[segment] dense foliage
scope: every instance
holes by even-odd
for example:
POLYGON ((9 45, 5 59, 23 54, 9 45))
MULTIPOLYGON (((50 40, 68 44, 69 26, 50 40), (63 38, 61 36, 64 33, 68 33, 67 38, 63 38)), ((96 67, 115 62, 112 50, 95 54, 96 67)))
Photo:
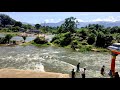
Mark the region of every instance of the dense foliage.
POLYGON ((4 37, 0 37, 0 44, 7 44, 8 43, 9 45, 10 41, 10 40, 13 36, 10 34, 8 34, 4 37))
POLYGON ((36 37, 33 41, 35 42, 33 43, 39 44, 43 44, 48 43, 47 40, 46 41, 44 37, 36 37))
POLYGON ((42 26, 39 24, 35 24, 35 28, 38 29, 42 26))
POLYGON ((25 34, 23 37, 22 35, 22 37, 24 41, 24 43, 27 37, 25 34))
POLYGON ((71 17, 64 20, 66 21, 58 28, 57 32, 58 34, 53 38, 51 42, 57 44, 61 46, 69 46, 75 50, 78 49, 80 51, 84 51, 88 50, 87 51, 91 50, 91 49, 96 47, 105 48, 112 44, 112 43, 116 42, 120 42, 120 36, 119 31, 120 33, 120 27, 116 26, 117 27, 109 27, 105 28, 103 25, 95 24, 89 24, 88 26, 77 29, 75 26, 77 25, 75 18, 71 17), (69 34, 69 35, 66 34, 70 33, 69 34))
MULTIPOLYGON (((55 34, 55 36, 52 40, 51 43, 53 43, 63 47, 68 46, 75 50, 78 49, 76 50, 84 51, 89 50, 93 47, 101 48, 105 48, 112 44, 113 43, 117 42, 120 43, 120 28, 119 26, 109 27, 104 27, 103 25, 95 24, 90 24, 84 27, 78 28, 77 27, 78 21, 73 17, 66 18, 64 22, 61 26, 58 27, 42 26, 40 24, 36 24, 33 26, 29 24, 24 24, 19 21, 17 21, 13 19, 7 15, 3 14, 0 14, 0 32, 20 32, 22 27, 24 32, 29 30, 32 29, 37 29, 41 31, 43 33, 48 33, 55 34)), ((48 42, 42 37, 38 37, 33 41, 38 44, 43 44, 48 42)), ((4 38, 0 38, 0 43, 9 43, 12 36, 8 35, 4 38)), ((26 37, 23 37, 23 38, 25 42, 26 37)))

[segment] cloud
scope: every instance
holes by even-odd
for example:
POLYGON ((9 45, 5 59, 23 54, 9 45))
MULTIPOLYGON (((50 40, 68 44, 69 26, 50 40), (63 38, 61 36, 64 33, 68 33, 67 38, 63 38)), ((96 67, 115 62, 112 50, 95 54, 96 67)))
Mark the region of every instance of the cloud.
POLYGON ((79 22, 85 22, 81 19, 75 19, 79 22))
POLYGON ((48 23, 53 23, 54 21, 54 19, 45 19, 45 22, 48 23))
POLYGON ((111 22, 120 21, 120 16, 115 17, 111 16, 106 17, 108 18, 98 18, 91 21, 110 21, 111 22))
POLYGON ((62 19, 45 19, 44 22, 47 23, 56 23, 62 21, 62 19))

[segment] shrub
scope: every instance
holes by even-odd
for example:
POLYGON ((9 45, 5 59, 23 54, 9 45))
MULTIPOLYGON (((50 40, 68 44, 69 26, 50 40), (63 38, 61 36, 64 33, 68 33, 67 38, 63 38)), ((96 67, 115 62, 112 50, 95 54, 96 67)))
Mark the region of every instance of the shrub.
POLYGON ((75 40, 73 42, 72 40, 71 47, 71 48, 75 50, 77 47, 78 49, 78 42, 79 41, 75 40))
POLYGON ((66 46, 70 44, 71 42, 71 36, 70 32, 65 33, 59 34, 57 36, 53 37, 52 41, 50 41, 60 45, 61 46, 66 46))
POLYGON ((57 39, 53 41, 55 42, 53 43, 60 44, 60 40, 58 39, 57 39))
POLYGON ((24 43, 25 41, 27 37, 28 36, 22 36, 23 40, 24 38, 24 43))
POLYGON ((16 41, 15 40, 11 41, 14 43, 12 44, 16 44, 16 41))
POLYGON ((60 38, 58 34, 57 36, 54 36, 51 41, 51 43, 55 41, 55 40, 60 38))
POLYGON ((5 38, 9 44, 11 38, 14 37, 10 34, 7 34, 5 37, 5 38))
POLYGON ((86 51, 91 51, 92 47, 91 45, 84 45, 78 44, 79 51, 83 52, 86 51))
POLYGON ((0 44, 6 44, 7 42, 6 38, 2 37, 0 39, 0 44))
POLYGON ((96 35, 92 34, 88 37, 87 43, 91 45, 95 42, 95 36, 96 35))
POLYGON ((36 37, 33 41, 37 44, 43 44, 48 43, 47 39, 46 41, 44 37, 36 37))
POLYGON ((11 31, 7 28, 3 28, 2 31, 6 32, 10 32, 11 31))
POLYGON ((97 47, 104 47, 105 45, 105 37, 104 33, 100 32, 99 32, 97 37, 96 44, 97 47))

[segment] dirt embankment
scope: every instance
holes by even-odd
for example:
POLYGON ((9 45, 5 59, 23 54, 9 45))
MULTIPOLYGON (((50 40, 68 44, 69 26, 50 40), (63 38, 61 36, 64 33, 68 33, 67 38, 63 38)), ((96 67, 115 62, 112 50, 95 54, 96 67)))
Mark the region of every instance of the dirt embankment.
POLYGON ((11 69, 0 69, 0 78, 70 78, 70 75, 68 74, 57 73, 49 72, 42 72, 30 70, 25 70, 11 69))

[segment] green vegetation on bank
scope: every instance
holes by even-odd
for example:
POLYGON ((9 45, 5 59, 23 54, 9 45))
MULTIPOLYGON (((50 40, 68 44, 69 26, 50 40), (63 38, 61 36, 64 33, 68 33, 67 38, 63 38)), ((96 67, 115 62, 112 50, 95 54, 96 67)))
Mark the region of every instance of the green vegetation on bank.
POLYGON ((120 27, 117 26, 113 27, 104 27, 103 25, 95 24, 90 24, 87 26, 79 28, 77 28, 78 21, 73 17, 66 18, 64 22, 61 26, 58 27, 42 26, 40 24, 36 24, 33 26, 29 24, 24 24, 19 21, 17 21, 13 19, 7 15, 3 14, 0 14, 0 33, 7 34, 4 38, 2 37, 0 37, 0 44, 7 44, 11 43, 15 44, 16 42, 17 41, 13 41, 9 40, 14 36, 15 36, 19 35, 21 32, 25 32, 30 30, 31 29, 36 30, 34 29, 40 30, 41 33, 48 34, 55 34, 55 38, 54 36, 52 40, 49 44, 48 41, 43 37, 38 37, 34 40, 28 43, 29 42, 25 42, 26 38, 27 38, 26 36, 22 36, 24 43, 22 41, 22 45, 28 45, 30 44, 38 46, 44 46, 53 45, 61 47, 70 48, 71 48, 74 50, 82 52, 87 51, 92 51, 90 50, 97 51, 103 51, 101 52, 108 51, 107 48, 107 47, 113 43, 117 43, 116 42, 120 43, 120 27))
POLYGON ((64 23, 58 28, 57 32, 58 32, 52 40, 51 43, 56 44, 54 45, 58 44, 56 45, 63 47, 72 48, 74 50, 82 52, 85 51, 92 51, 90 50, 96 51, 100 51, 105 52, 110 50, 107 50, 107 47, 113 43, 118 42, 120 42, 120 36, 119 31, 120 33, 120 27, 105 28, 104 26, 96 24, 89 24, 88 26, 80 28, 77 28, 77 22, 76 18, 72 17, 68 18, 66 18, 64 23))
POLYGON ((36 43, 32 41, 31 44, 32 45, 38 46, 39 47, 43 47, 50 46, 52 44, 50 43, 40 44, 36 44, 36 43))
POLYGON ((31 40, 30 44, 40 47, 48 46, 52 44, 48 42, 45 38, 46 37, 37 37, 32 41, 31 40))
MULTIPOLYGON (((13 36, 10 34, 6 34, 6 36, 4 37, 0 37, 0 44, 9 44, 10 42, 10 40, 13 36)), ((11 42, 14 43, 14 41, 11 42)))
POLYGON ((36 30, 36 29, 40 31, 42 33, 51 33, 56 34, 57 29, 58 27, 43 26, 42 26, 39 24, 32 25, 28 24, 23 24, 22 22, 18 21, 17 21, 13 19, 9 16, 5 14, 0 14, 0 33, 3 33, 1 32, 6 33, 15 33, 22 32, 26 32, 30 30, 36 30))
POLYGON ((0 34, 5 34, 3 35, 10 34, 13 36, 17 36, 20 35, 20 32, 0 32, 0 34))

